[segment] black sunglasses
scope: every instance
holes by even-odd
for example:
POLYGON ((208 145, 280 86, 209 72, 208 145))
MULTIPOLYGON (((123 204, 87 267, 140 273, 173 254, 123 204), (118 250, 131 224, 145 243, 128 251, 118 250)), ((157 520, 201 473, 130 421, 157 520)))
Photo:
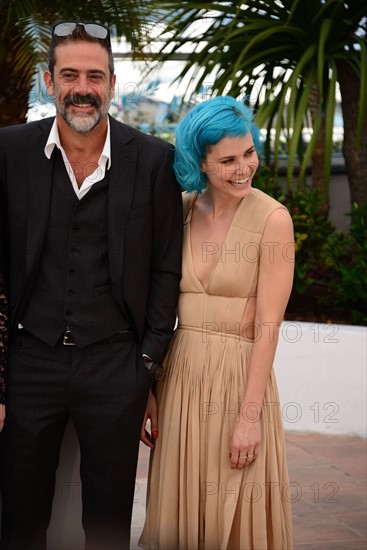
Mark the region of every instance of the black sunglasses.
POLYGON ((59 37, 63 37, 70 36, 78 25, 83 26, 87 34, 94 38, 100 39, 102 40, 107 38, 110 43, 110 36, 109 29, 103 25, 98 23, 86 23, 78 21, 63 21, 65 22, 60 22, 54 25, 52 29, 52 39, 55 36, 59 37))

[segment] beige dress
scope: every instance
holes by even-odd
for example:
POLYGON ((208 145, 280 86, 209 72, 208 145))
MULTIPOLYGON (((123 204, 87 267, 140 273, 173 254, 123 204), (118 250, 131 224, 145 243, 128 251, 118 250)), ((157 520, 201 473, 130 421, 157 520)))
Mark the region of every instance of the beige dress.
POLYGON ((291 501, 281 411, 275 377, 272 371, 267 387, 261 416, 262 440, 259 457, 245 469, 231 469, 229 461, 229 439, 246 385, 247 371, 254 342, 236 334, 248 297, 256 295, 258 275, 258 251, 267 218, 275 209, 282 208, 281 204, 258 190, 253 189, 239 205, 222 248, 220 257, 205 289, 194 273, 190 241, 191 206, 195 196, 184 193, 185 229, 182 274, 178 312, 179 324, 165 360, 165 379, 158 383, 159 435, 151 460, 148 487, 146 523, 139 544, 145 548, 167 550, 267 550, 290 550, 292 546, 291 501))

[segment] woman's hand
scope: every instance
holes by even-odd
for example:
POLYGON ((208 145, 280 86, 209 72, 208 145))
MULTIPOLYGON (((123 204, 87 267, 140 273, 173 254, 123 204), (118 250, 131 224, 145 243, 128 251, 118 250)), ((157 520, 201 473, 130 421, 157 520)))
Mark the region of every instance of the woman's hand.
POLYGON ((152 449, 155 447, 155 443, 154 443, 158 436, 158 411, 157 402, 155 396, 150 388, 147 404, 142 427, 140 436, 140 440, 146 445, 152 449), (149 419, 150 423, 150 433, 146 430, 146 425, 149 419))
POLYGON ((261 437, 261 430, 260 411, 256 409, 256 413, 253 412, 254 406, 246 407, 245 405, 242 409, 242 413, 237 419, 232 434, 230 442, 230 451, 229 455, 231 468, 242 468, 251 464, 257 457, 260 451, 261 437))
POLYGON ((0 405, 0 431, 2 431, 4 425, 5 417, 5 405, 1 404, 0 405))

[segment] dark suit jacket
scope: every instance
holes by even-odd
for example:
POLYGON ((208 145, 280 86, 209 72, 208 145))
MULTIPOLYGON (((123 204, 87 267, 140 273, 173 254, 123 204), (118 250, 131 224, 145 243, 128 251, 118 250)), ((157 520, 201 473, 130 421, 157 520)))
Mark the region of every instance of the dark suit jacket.
MULTIPOLYGON (((182 226, 182 212, 181 193, 172 170, 172 146, 162 140, 142 133, 110 117, 111 141, 111 167, 109 172, 108 219, 109 258, 112 291, 116 301, 127 311, 140 339, 142 351, 157 361, 162 361, 173 331, 181 268, 182 226)), ((54 117, 30 123, 0 129, 0 184, 4 192, 6 205, 9 258, 9 301, 11 305, 11 327, 14 331, 20 321, 36 276, 47 230, 52 182, 52 162, 45 157, 44 150, 54 117)))

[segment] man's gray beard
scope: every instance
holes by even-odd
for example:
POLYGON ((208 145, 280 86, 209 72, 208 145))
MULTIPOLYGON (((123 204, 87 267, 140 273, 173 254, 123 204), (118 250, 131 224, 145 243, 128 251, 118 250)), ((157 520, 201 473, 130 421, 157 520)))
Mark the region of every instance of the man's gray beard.
POLYGON ((98 110, 93 114, 89 114, 82 116, 72 116, 63 105, 60 109, 60 106, 56 104, 56 108, 58 113, 63 118, 70 128, 71 128, 76 132, 80 134, 87 134, 93 130, 108 113, 109 104, 106 110, 98 110))

